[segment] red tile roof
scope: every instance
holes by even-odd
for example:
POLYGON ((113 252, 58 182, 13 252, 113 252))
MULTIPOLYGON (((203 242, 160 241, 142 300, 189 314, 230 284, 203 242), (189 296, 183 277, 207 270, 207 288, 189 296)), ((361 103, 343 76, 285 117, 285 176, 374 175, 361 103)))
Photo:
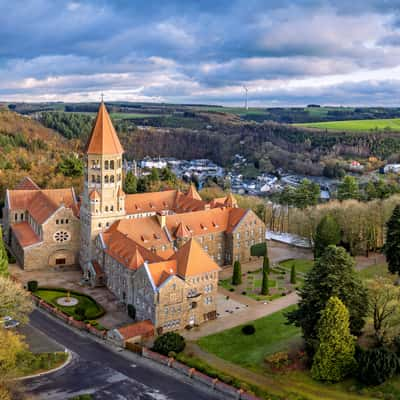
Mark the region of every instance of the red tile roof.
POLYGON ((220 270, 220 268, 209 256, 200 246, 195 239, 190 239, 185 245, 181 247, 171 259, 176 260, 177 264, 177 274, 184 278, 191 276, 201 275, 201 274, 220 270))
POLYGON ((143 321, 138 322, 119 328, 118 329, 119 332, 125 341, 135 337, 140 336, 144 336, 148 337, 154 335, 154 326, 150 320, 145 320, 143 321))
POLYGON ((41 242, 40 238, 39 237, 33 230, 29 223, 25 221, 17 223, 11 225, 11 228, 17 240, 21 247, 26 247, 41 242))
POLYGON ((40 224, 44 222, 62 205, 68 208, 71 208, 75 215, 78 215, 78 205, 75 198, 73 188, 68 189, 60 189, 18 190, 8 190, 7 192, 10 210, 27 210, 37 222, 40 224))
POLYGON ((116 155, 121 154, 124 152, 105 106, 103 102, 101 102, 94 126, 87 144, 85 151, 88 154, 101 154, 116 155))
POLYGON ((25 177, 18 183, 14 189, 15 190, 38 190, 41 188, 29 177, 25 177))

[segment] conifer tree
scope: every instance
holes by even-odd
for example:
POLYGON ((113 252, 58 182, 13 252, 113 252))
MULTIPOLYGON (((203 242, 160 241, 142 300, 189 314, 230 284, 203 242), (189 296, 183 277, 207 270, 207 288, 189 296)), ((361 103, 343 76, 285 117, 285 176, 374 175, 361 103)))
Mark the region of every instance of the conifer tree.
POLYGON ((318 326, 318 338, 319 342, 312 366, 311 373, 314 379, 324 381, 336 382, 340 381, 344 378, 351 372, 355 365, 355 337, 350 334, 349 313, 346 307, 338 297, 333 296, 329 299, 326 307, 322 313, 318 326))
POLYGON ((268 272, 265 270, 263 270, 262 275, 262 279, 261 294, 264 295, 268 295, 269 293, 269 285, 268 272))
POLYGON ((350 328, 352 333, 356 335, 360 333, 365 323, 365 318, 368 311, 368 302, 367 291, 354 269, 354 261, 344 248, 331 245, 327 247, 323 255, 316 260, 312 269, 306 274, 304 285, 299 291, 300 299, 297 309, 291 311, 286 314, 289 322, 301 328, 307 346, 307 350, 311 356, 315 348, 315 344, 317 340, 317 326, 322 312, 325 308, 330 297, 335 296, 339 298, 346 306, 350 314, 350 328))
POLYGON ((335 218, 328 213, 325 217, 323 217, 317 226, 315 234, 314 243, 314 258, 317 258, 321 256, 325 250, 327 246, 332 245, 338 245, 341 239, 341 234, 340 227, 335 218))
POLYGON ((135 175, 134 175, 132 171, 128 171, 125 177, 124 184, 124 192, 127 194, 133 194, 137 193, 137 179, 135 175))
POLYGON ((296 269, 294 262, 291 267, 290 278, 290 283, 292 284, 296 284, 297 280, 296 271, 296 269))
POLYGON ((394 209, 392 215, 386 224, 387 226, 386 243, 384 248, 388 265, 389 271, 393 274, 398 274, 400 279, 400 205, 397 205, 394 209))
POLYGON ((263 271, 266 271, 268 275, 270 271, 270 266, 269 259, 267 255, 266 254, 263 258, 263 271))
POLYGON ((8 268, 8 258, 7 253, 4 242, 3 241, 1 227, 0 230, 0 275, 3 276, 8 276, 9 273, 8 268))
POLYGON ((242 282, 241 269, 241 265, 239 261, 235 261, 234 264, 233 269, 232 284, 235 285, 240 285, 242 282))

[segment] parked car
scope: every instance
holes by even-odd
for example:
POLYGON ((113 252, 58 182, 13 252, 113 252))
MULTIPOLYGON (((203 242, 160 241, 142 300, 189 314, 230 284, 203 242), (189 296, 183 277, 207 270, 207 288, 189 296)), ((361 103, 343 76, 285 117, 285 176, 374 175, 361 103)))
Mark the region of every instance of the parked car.
POLYGON ((10 329, 15 328, 20 325, 20 322, 16 320, 9 316, 4 316, 0 321, 1 324, 3 324, 5 329, 10 329))

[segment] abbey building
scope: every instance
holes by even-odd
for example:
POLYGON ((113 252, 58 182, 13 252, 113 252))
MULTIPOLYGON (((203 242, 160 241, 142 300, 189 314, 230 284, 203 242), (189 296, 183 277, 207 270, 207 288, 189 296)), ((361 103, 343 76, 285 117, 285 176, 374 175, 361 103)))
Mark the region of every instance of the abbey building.
POLYGON ((221 266, 230 265, 236 260, 246 262, 251 259, 250 248, 253 244, 263 242, 265 237, 265 225, 252 211, 239 208, 233 195, 205 202, 193 186, 186 194, 177 190, 127 195, 123 192, 122 147, 105 106, 101 103, 93 129, 85 150, 84 190, 79 200, 72 189, 41 189, 27 177, 12 190, 7 190, 4 212, 4 234, 6 243, 14 254, 20 266, 25 269, 53 268, 58 266, 79 264, 87 281, 93 286, 104 285, 117 296, 123 304, 134 306, 138 320, 151 320, 158 332, 180 329, 216 318, 216 300, 219 270, 221 266))

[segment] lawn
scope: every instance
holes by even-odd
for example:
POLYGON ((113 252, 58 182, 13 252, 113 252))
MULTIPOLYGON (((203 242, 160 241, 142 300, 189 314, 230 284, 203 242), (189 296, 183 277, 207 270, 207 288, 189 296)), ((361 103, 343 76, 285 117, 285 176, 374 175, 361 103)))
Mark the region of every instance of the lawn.
POLYGON ((314 263, 313 260, 305 259, 291 259, 280 262, 279 265, 290 271, 293 265, 295 265, 296 272, 299 272, 304 274, 308 272, 312 269, 314 263))
POLYGON ((65 297, 68 291, 65 289, 40 288, 34 292, 34 295, 42 299, 53 306, 64 312, 64 313, 73 317, 76 319, 81 319, 75 312, 78 307, 83 307, 85 310, 85 319, 89 320, 93 320, 101 317, 105 312, 103 308, 91 297, 79 292, 70 291, 70 297, 78 299, 78 304, 75 306, 62 306, 57 303, 57 299, 61 297, 65 297))
POLYGON ((382 119, 360 120, 335 121, 294 124, 295 126, 312 128, 333 130, 340 131, 362 132, 375 131, 373 130, 383 131, 387 131, 400 132, 400 118, 395 118, 391 119, 382 119))
POLYGON ((64 352, 46 353, 42 353, 36 354, 29 351, 25 351, 18 355, 17 362, 17 372, 18 377, 32 375, 46 371, 56 368, 61 365, 67 360, 68 354, 64 352))
POLYGON ((136 113, 111 113, 111 117, 114 119, 134 119, 151 118, 165 116, 168 114, 156 114, 136 113))
POLYGON ((301 339, 300 329, 291 325, 286 325, 285 313, 297 306, 291 306, 291 307, 254 321, 256 331, 254 335, 244 335, 241 330, 242 326, 235 327, 231 329, 212 335, 201 338, 198 343, 201 348, 222 358, 242 366, 257 370, 262 370, 263 362, 265 356, 280 351, 284 350, 293 345, 297 345, 301 339))
POLYGON ((372 265, 363 269, 357 272, 359 276, 362 280, 366 280, 371 279, 376 277, 395 278, 394 275, 390 274, 387 267, 387 264, 383 263, 385 264, 378 264, 372 265))

